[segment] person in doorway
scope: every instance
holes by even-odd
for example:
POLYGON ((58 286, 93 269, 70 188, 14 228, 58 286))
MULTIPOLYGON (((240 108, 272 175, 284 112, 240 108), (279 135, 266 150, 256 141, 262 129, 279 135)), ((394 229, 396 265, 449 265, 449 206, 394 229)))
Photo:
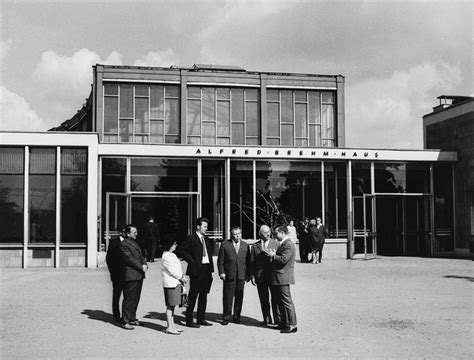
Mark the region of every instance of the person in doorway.
POLYGON ((186 240, 180 245, 176 251, 177 256, 180 257, 188 263, 187 274, 190 278, 190 286, 188 300, 188 306, 186 310, 186 326, 196 328, 200 326, 213 326, 205 318, 207 303, 207 296, 210 290, 212 283, 212 274, 214 270, 213 260, 212 256, 214 248, 214 241, 205 235, 208 227, 208 218, 201 217, 196 220, 196 229, 194 233, 188 236, 186 240), (198 299, 197 316, 197 324, 193 320, 193 310, 198 299))
POLYGON ((309 262, 308 261, 307 255, 308 255, 307 249, 307 245, 309 236, 308 229, 309 223, 309 219, 305 217, 303 221, 299 223, 299 225, 297 231, 299 246, 299 248, 300 262, 305 263, 309 262))
POLYGON ((124 298, 122 304, 122 309, 123 329, 132 330, 134 329, 133 325, 139 326, 140 324, 136 317, 136 312, 139 302, 142 290, 143 280, 145 278, 145 274, 148 268, 145 260, 142 254, 140 247, 136 241, 138 232, 134 225, 127 225, 125 228, 125 237, 120 246, 121 253, 124 266, 124 281, 123 290, 124 298))
POLYGON ((323 248, 325 243, 325 241, 327 234, 327 230, 325 226, 326 225, 323 225, 321 217, 317 217, 316 222, 317 232, 318 236, 318 240, 316 246, 316 252, 318 253, 318 257, 316 261, 316 253, 315 256, 315 263, 321 263, 322 257, 323 248))
POLYGON ((175 307, 181 303, 181 298, 183 287, 186 282, 186 280, 183 274, 181 263, 174 253, 177 245, 175 241, 170 241, 163 244, 162 267, 161 271, 164 290, 164 294, 166 307, 167 328, 165 331, 167 334, 180 335, 182 331, 175 326, 174 319, 174 313, 175 307))
POLYGON ((316 263, 316 251, 319 247, 318 242, 319 241, 318 232, 316 224, 316 219, 311 219, 309 223, 308 229, 308 233, 307 250, 308 262, 316 263))
POLYGON ((280 312, 281 323, 280 325, 281 333, 293 333, 297 332, 297 324, 295 307, 291 297, 290 286, 295 283, 294 270, 295 252, 295 247, 288 236, 288 231, 286 226, 280 226, 276 228, 276 237, 280 244, 277 250, 271 249, 266 250, 266 254, 271 258, 272 264, 271 284, 278 295, 278 301, 280 312))
POLYGON ((217 262, 219 276, 223 282, 223 325, 227 325, 231 320, 237 324, 241 324, 241 314, 244 292, 245 282, 249 280, 250 258, 250 253, 249 246, 246 242, 242 241, 242 232, 240 226, 233 226, 230 232, 232 238, 223 242, 220 247, 217 262), (232 306, 234 302, 233 313, 232 317, 232 306))
POLYGON ((279 296, 274 292, 275 288, 270 286, 272 267, 270 259, 265 252, 268 249, 276 250, 278 247, 278 241, 271 238, 271 229, 266 225, 262 225, 259 230, 260 241, 251 246, 251 281, 254 286, 256 285, 259 297, 263 319, 262 326, 266 326, 272 324, 279 325, 280 319, 277 297, 279 296), (270 310, 272 310, 273 320, 271 315, 270 310), (270 294, 271 296, 271 307, 270 304, 270 294))
POLYGON ((110 238, 106 256, 106 261, 108 269, 109 270, 113 288, 112 299, 112 310, 114 318, 116 322, 121 323, 120 306, 119 304, 121 295, 123 290, 124 274, 124 266, 121 254, 120 246, 125 237, 123 229, 119 233, 119 235, 110 238))
POLYGON ((145 250, 146 258, 148 262, 154 262, 156 250, 160 241, 160 234, 158 225, 154 222, 155 220, 153 216, 149 216, 147 222, 143 226, 141 230, 141 236, 143 240, 145 250))

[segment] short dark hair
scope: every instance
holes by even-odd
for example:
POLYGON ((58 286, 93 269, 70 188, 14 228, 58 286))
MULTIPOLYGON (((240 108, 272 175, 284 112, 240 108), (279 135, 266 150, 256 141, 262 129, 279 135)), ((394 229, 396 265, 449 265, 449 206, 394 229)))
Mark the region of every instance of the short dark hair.
POLYGON ((129 225, 126 225, 124 229, 124 233, 127 235, 130 234, 132 228, 136 228, 134 229, 138 228, 136 226, 132 224, 127 224, 129 225))
POLYGON ((281 232, 287 234, 288 234, 288 229, 286 225, 281 225, 277 227, 276 226, 275 232, 281 232))
POLYGON ((163 251, 169 251, 172 246, 176 243, 176 240, 170 240, 168 239, 163 242, 160 243, 163 251))
POLYGON ((200 217, 196 219, 196 227, 199 226, 201 226, 203 222, 209 223, 209 220, 205 217, 200 217))
POLYGON ((153 220, 155 220, 154 216, 148 216, 148 221, 153 220))

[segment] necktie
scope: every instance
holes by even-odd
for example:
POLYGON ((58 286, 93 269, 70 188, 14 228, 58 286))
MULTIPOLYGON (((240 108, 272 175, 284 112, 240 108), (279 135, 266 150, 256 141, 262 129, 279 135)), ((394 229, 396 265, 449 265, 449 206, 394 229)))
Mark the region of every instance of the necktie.
POLYGON ((206 257, 207 255, 207 251, 205 241, 203 236, 201 235, 199 235, 203 248, 203 257, 206 257))

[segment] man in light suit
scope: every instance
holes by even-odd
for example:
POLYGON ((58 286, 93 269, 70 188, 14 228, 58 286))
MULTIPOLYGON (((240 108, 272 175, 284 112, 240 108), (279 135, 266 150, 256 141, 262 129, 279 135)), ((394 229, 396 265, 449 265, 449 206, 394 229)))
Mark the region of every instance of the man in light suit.
POLYGON ((122 304, 123 329, 132 330, 135 328, 131 325, 139 326, 140 325, 136 317, 136 312, 140 298, 145 273, 148 269, 140 247, 136 241, 138 232, 134 225, 127 225, 125 228, 125 239, 121 242, 120 247, 124 268, 124 277, 123 292, 124 298, 122 304))
POLYGON ((251 280, 252 284, 257 286, 258 293, 263 317, 263 321, 260 325, 265 326, 273 324, 279 325, 280 318, 277 299, 278 295, 274 293, 275 288, 270 286, 272 267, 270 259, 264 250, 271 249, 277 250, 278 246, 278 241, 271 238, 271 229, 266 225, 262 225, 259 231, 260 241, 252 245, 251 250, 251 280), (273 322, 270 310, 272 308, 273 318, 273 322), (271 307, 270 304, 270 293, 271 295, 271 307))
POLYGON ((231 239, 224 241, 221 245, 218 256, 217 264, 220 278, 224 281, 223 286, 223 325, 227 325, 231 319, 236 324, 241 324, 241 314, 243 299, 245 283, 249 278, 250 253, 248 244, 242 241, 242 232, 240 227, 234 226, 231 230, 231 239), (234 301, 234 308, 232 317, 232 305, 234 301))
POLYGON ((278 300, 281 319, 280 329, 281 327, 281 333, 296 333, 297 327, 295 307, 292 300, 290 289, 290 285, 295 283, 294 273, 295 251, 295 247, 288 236, 288 230, 286 226, 280 226, 276 228, 276 235, 280 245, 276 251, 272 249, 266 250, 267 255, 272 259, 272 269, 271 284, 275 289, 279 297, 278 300))
POLYGON ((210 290, 212 282, 212 272, 214 271, 213 258, 214 242, 205 235, 208 227, 208 218, 201 217, 196 220, 196 231, 187 237, 175 252, 178 257, 180 257, 188 263, 187 270, 187 274, 190 279, 190 287, 188 299, 188 306, 186 310, 186 326, 196 328, 203 326, 213 326, 205 319, 205 315, 207 304, 207 295, 210 290), (197 324, 193 320, 193 310, 198 299, 197 316, 197 324))

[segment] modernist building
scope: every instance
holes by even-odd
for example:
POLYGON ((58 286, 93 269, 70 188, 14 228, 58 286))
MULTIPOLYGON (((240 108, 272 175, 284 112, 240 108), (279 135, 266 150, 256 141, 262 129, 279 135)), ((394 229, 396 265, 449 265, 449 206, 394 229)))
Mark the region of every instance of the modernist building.
POLYGON ((455 197, 452 205, 447 206, 435 198, 435 207, 440 207, 440 211, 434 213, 438 217, 435 221, 439 224, 437 237, 440 242, 439 246, 448 251, 452 251, 452 245, 457 255, 470 256, 474 253, 474 97, 442 95, 438 97, 440 104, 433 108, 433 112, 423 116, 424 134, 424 148, 429 149, 441 149, 447 151, 455 151, 458 155, 458 160, 454 166, 454 177, 455 197), (452 227, 451 221, 453 217, 455 225, 454 233, 449 231, 452 227), (441 225, 446 221, 446 226, 441 225))
POLYGON ((456 153, 436 150, 345 149, 344 77, 340 75, 324 75, 251 72, 238 67, 196 65, 191 68, 154 68, 96 65, 93 69, 92 91, 85 105, 74 117, 47 133, 0 133, 0 198, 1 204, 0 265, 21 267, 42 266, 97 266, 98 253, 106 248, 108 237, 124 224, 133 223, 140 226, 150 214, 156 215, 163 237, 179 241, 193 229, 193 220, 200 215, 209 217, 211 234, 217 239, 226 238, 232 225, 241 225, 244 239, 256 239, 260 224, 277 225, 292 219, 321 216, 330 233, 325 248, 325 256, 332 258, 352 258, 357 256, 392 255, 436 256, 455 251, 455 239, 443 236, 453 229, 453 165, 457 159, 456 153))

